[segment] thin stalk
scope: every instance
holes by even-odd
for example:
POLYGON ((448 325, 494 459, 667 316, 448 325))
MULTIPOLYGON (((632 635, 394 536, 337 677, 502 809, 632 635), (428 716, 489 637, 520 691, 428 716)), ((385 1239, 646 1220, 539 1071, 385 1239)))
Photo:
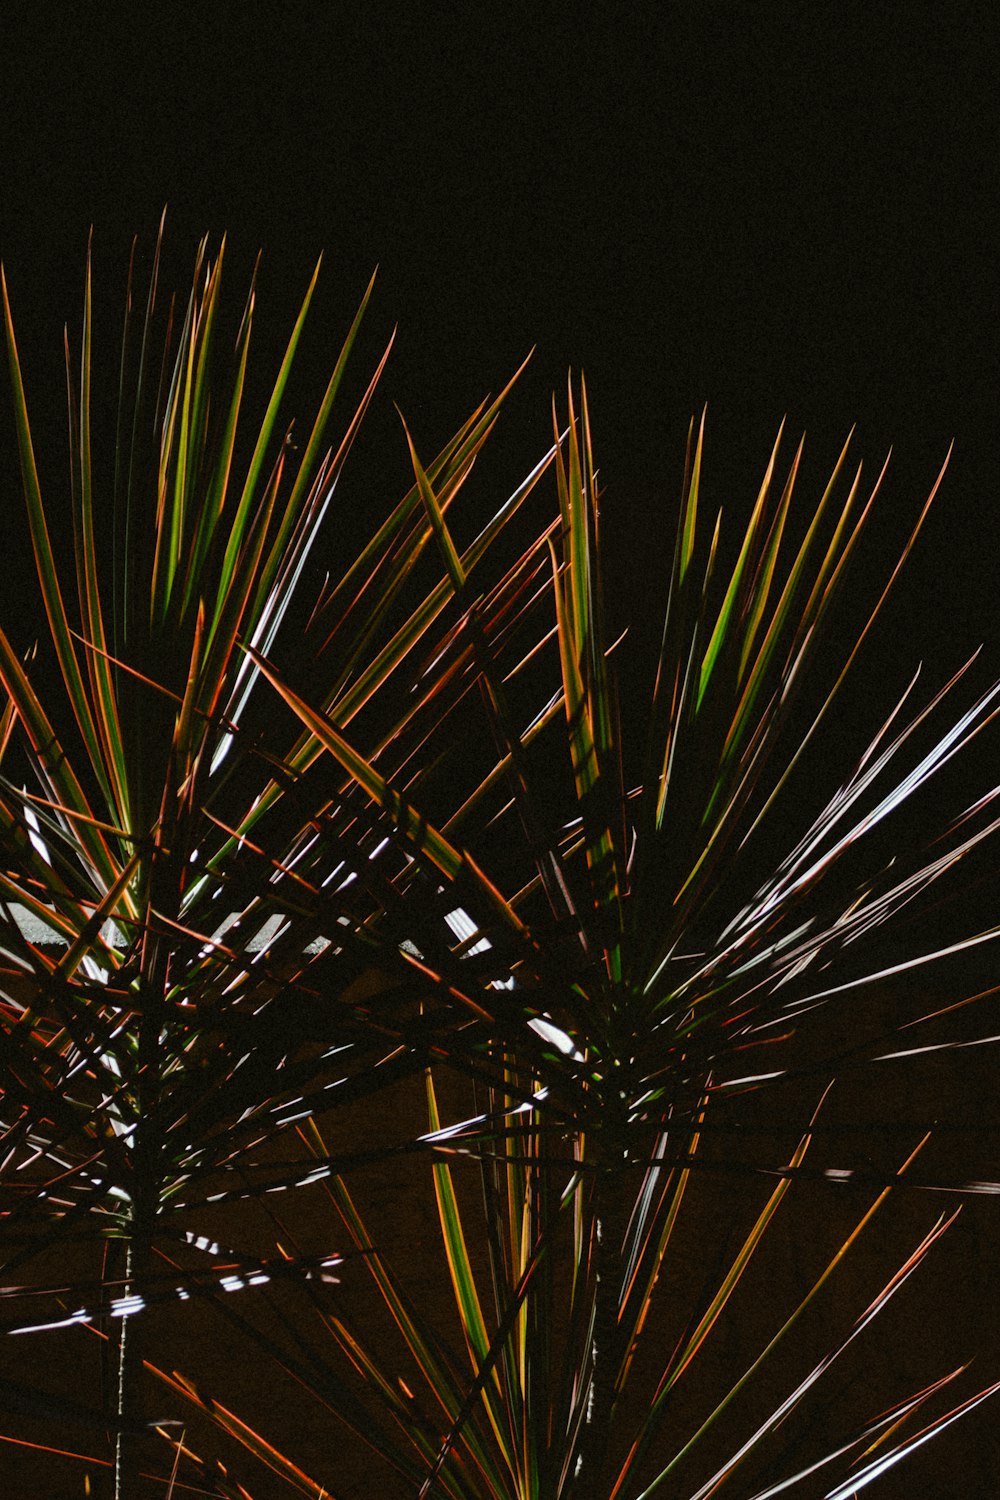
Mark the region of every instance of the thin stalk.
POLYGON ((116 1439, 114 1473, 114 1500, 126 1500, 135 1493, 139 1474, 144 1405, 142 1388, 146 1338, 146 1321, 142 1314, 141 1303, 142 1289, 147 1283, 153 1227, 147 1199, 150 1195, 143 1193, 135 1204, 126 1256, 124 1295, 129 1306, 132 1299, 137 1299, 137 1313, 122 1317, 118 1353, 117 1414, 119 1424, 116 1439))
MULTIPOLYGON (((144 1416, 144 1363, 149 1333, 142 1298, 148 1281, 153 1241, 162 1193, 162 1141, 158 1106, 163 1062, 164 995, 168 976, 168 957, 155 937, 147 933, 150 973, 143 989, 136 1064, 135 1112, 133 1122, 131 1199, 124 1294, 134 1312, 123 1316, 118 1355, 118 1433, 116 1442, 114 1500, 128 1500, 138 1492, 144 1416)), ((175 860, 170 859, 163 873, 167 886, 175 860)))
POLYGON ((605 1477, 613 1411, 622 1353, 619 1320, 625 1272, 624 1241, 630 1216, 624 1198, 627 1188, 627 1123, 623 1096, 614 1097, 595 1134, 596 1171, 592 1193, 592 1224, 593 1310, 588 1352, 590 1379, 586 1413, 574 1475, 570 1476, 571 1494, 581 1500, 606 1493, 605 1477))

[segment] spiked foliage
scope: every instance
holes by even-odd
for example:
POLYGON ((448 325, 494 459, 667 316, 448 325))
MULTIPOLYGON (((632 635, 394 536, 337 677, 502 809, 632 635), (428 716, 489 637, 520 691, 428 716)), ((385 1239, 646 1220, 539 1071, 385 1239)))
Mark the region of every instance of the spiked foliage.
MULTIPOLYGON (((969 666, 918 707, 913 679, 849 774, 774 859, 776 809, 796 809, 801 767, 875 616, 845 641, 819 700, 801 696, 821 637, 883 482, 866 496, 844 450, 803 531, 794 522, 801 443, 782 480, 777 442, 737 549, 700 515, 704 423, 690 439, 653 691, 628 702, 604 619, 600 506, 585 389, 554 420, 554 446, 467 546, 452 525, 455 502, 510 390, 478 409, 426 467, 407 432, 414 486, 316 603, 306 635, 308 672, 277 635, 389 352, 333 442, 327 434, 369 286, 301 451, 278 422, 315 275, 257 432, 243 435, 253 291, 223 375, 219 369, 221 267, 200 247, 187 312, 159 327, 157 251, 142 326, 134 333, 130 276, 113 485, 91 463, 89 269, 78 380, 68 355, 74 569, 64 567, 42 498, 10 309, 4 300, 22 479, 51 653, 27 664, 0 631, 4 761, 0 806, 5 1092, 5 1330, 43 1340, 69 1324, 101 1336, 111 1371, 104 1408, 83 1413, 114 1436, 115 1493, 140 1495, 154 1427, 169 1445, 160 1480, 226 1496, 347 1493, 336 1457, 317 1479, 189 1372, 160 1365, 156 1315, 199 1302, 380 1455, 379 1493, 534 1499, 806 1492, 821 1472, 833 1497, 859 1489, 997 1387, 977 1389, 943 1411, 950 1372, 801 1461, 775 1437, 829 1366, 896 1294, 951 1221, 931 1222, 818 1361, 794 1341, 848 1251, 918 1171, 918 1130, 810 1275, 715 1391, 698 1373, 787 1208, 814 1176, 863 1174, 828 1154, 823 1101, 844 1032, 817 1019, 888 975, 977 947, 1000 929, 959 933, 941 949, 865 964, 865 941, 997 829, 987 793, 924 851, 900 847, 886 864, 873 833, 995 718, 999 684, 945 718, 969 666), (421 1304, 373 1230, 366 1175, 374 1165, 434 1198, 450 1309, 421 1304), (711 1276, 677 1306, 703 1203, 724 1172, 739 1183, 711 1276), (151 1391, 200 1425, 197 1447, 153 1412, 151 1391), (532 528, 527 497, 554 481, 557 514, 532 528), (296 1188, 274 1241, 270 1194, 296 1188), (740 1132, 756 1123, 781 1144, 754 1149, 740 1132), (225 1434, 226 1468, 211 1456, 212 1428, 225 1434), (265 1466, 236 1478, 240 1450, 265 1466)), ((869 1034, 854 1061, 893 1050, 869 1034)), ((54 1397, 33 1388, 35 1406, 56 1416, 54 1397)))

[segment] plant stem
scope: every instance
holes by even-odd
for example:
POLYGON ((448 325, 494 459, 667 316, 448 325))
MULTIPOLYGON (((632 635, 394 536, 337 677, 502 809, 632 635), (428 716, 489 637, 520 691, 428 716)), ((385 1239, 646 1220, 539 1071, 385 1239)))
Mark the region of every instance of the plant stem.
POLYGON ((144 1355, 148 1336, 147 1315, 142 1298, 148 1279, 154 1233, 161 1198, 161 1145, 158 1108, 163 1047, 164 1007, 162 1001, 166 979, 165 955, 154 943, 150 981, 142 986, 132 1144, 133 1167, 124 1295, 127 1299, 119 1343, 117 1413, 120 1424, 116 1442, 114 1500, 130 1500, 137 1492, 144 1410, 143 1389, 144 1355))
MULTIPOLYGON (((120 1423, 116 1440, 114 1479, 114 1500, 128 1500, 136 1493, 143 1408, 142 1377, 145 1346, 145 1320, 140 1306, 134 1315, 122 1317, 118 1354, 117 1416, 120 1423)), ((124 1295, 126 1299, 141 1298, 141 1288, 145 1285, 150 1255, 151 1225, 145 1222, 147 1214, 135 1213, 127 1251, 124 1295)))
POLYGON ((624 1269, 623 1246, 627 1223, 624 1199, 627 1156, 624 1098, 618 1095, 596 1133, 596 1168, 592 1202, 593 1318, 589 1352, 590 1380, 588 1406, 571 1493, 580 1500, 592 1500, 606 1491, 601 1487, 607 1462, 608 1444, 621 1359, 619 1319, 624 1269))

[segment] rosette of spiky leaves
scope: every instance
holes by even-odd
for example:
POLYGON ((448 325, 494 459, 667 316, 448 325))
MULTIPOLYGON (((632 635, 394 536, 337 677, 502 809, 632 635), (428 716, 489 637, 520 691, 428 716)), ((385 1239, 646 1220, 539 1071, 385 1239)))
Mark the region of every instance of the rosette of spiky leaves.
MULTIPOLYGON (((271 652, 389 351, 331 445, 333 408, 372 288, 365 291, 307 438, 297 445, 279 428, 287 385, 317 278, 313 275, 260 424, 251 429, 245 414, 253 289, 230 351, 220 347, 222 262, 201 245, 184 314, 158 307, 160 240, 138 329, 129 278, 113 480, 91 460, 91 296, 89 262, 78 375, 67 348, 72 482, 68 506, 43 501, 6 284, 3 301, 23 488, 48 642, 26 662, 0 630, 4 767, 0 791, 6 1286, 3 1326, 9 1333, 77 1323, 121 1332, 109 1427, 127 1435, 136 1430, 144 1305, 324 1274, 322 1258, 267 1266, 247 1243, 209 1258, 198 1216, 205 1208, 311 1180, 307 1164, 276 1161, 267 1143, 310 1108, 303 1096, 328 1098, 332 1054, 348 1057, 343 1093, 358 1098, 393 1074, 421 1068, 426 1028, 415 1027, 412 1050, 376 1070, 398 1046, 349 995, 371 960, 372 883, 382 828, 361 794, 349 799, 316 737, 257 709, 255 651, 271 652), (40 1270, 61 1246, 66 1253, 56 1282, 40 1270), (71 511, 72 545, 52 528, 71 511)), ((328 721, 346 726, 423 650, 453 603, 448 586, 424 589, 417 564, 435 535, 416 484, 346 567, 337 569, 324 606, 338 624, 324 658, 328 721)), ((435 485, 456 496, 495 420, 506 392, 474 412, 430 467, 435 485)), ((536 472, 506 501, 462 555, 475 572, 536 482, 536 472)), ((497 585, 516 619, 519 574, 497 585)), ((431 671, 414 697, 413 713, 434 689, 431 671)), ((119 1452, 118 1488, 131 1462, 119 1452)))
MULTIPOLYGON (((846 446, 803 531, 787 546, 802 445, 779 482, 777 443, 737 550, 724 567, 720 515, 704 536, 699 519, 703 430, 691 431, 660 659, 651 699, 619 709, 614 650, 604 631, 599 504, 585 392, 578 416, 571 396, 567 430, 557 435, 558 528, 547 537, 551 613, 524 646, 494 630, 498 604, 471 583, 444 513, 447 495, 413 453, 414 473, 462 619, 434 660, 447 662, 432 724, 401 718, 371 755, 260 658, 254 658, 313 735, 377 810, 397 851, 370 936, 423 977, 421 1016, 455 1007, 468 1020, 428 1057, 426 1136, 461 1343, 456 1347, 405 1293, 315 1122, 304 1133, 339 1216, 426 1382, 428 1406, 341 1310, 318 1309, 369 1404, 355 1429, 395 1468, 404 1494, 645 1497, 669 1483, 702 1498, 767 1460, 779 1476, 759 1483, 760 1498, 828 1473, 831 1496, 865 1485, 997 1388, 987 1386, 944 1413, 933 1405, 961 1371, 947 1373, 795 1471, 794 1449, 783 1462, 774 1436, 830 1366, 898 1292, 952 1220, 933 1222, 823 1358, 788 1377, 785 1397, 728 1434, 765 1365, 768 1373, 844 1258, 904 1180, 919 1183, 920 1130, 883 1174, 831 1158, 820 1102, 835 1066, 893 1048, 885 1037, 798 1051, 824 1007, 886 977, 989 942, 997 929, 959 933, 939 951, 900 951, 894 964, 866 964, 862 937, 879 928, 997 830, 991 790, 927 845, 885 860, 865 839, 994 719, 1000 688, 995 684, 934 731, 935 717, 967 669, 914 709, 912 682, 845 779, 765 876, 745 851, 768 845, 766 829, 912 546, 940 476, 868 619, 815 664, 829 674, 804 728, 792 712, 884 477, 863 497, 860 469, 845 479, 846 446), (870 1195, 820 1271, 773 1314, 769 1331, 685 1433, 666 1421, 797 1182, 823 1176, 870 1183, 870 1195), (752 1185, 727 1202, 726 1217, 746 1224, 712 1253, 717 1268, 684 1312, 656 1299, 690 1251, 687 1208, 724 1176, 752 1185), (773 1094, 777 1136, 799 1118, 784 1155, 738 1134, 746 1100, 759 1132, 773 1094), (443 1078, 466 1080, 467 1118, 442 1126, 438 1098, 443 1078), (636 724, 645 743, 638 787, 627 781, 636 724), (470 748, 489 734, 499 753, 485 773, 470 748), (478 1159, 482 1200, 475 1211, 464 1176, 478 1159), (478 700, 485 714, 478 735, 467 715, 478 700), (932 1415, 918 1434, 910 1429, 930 1402, 932 1415), (442 913, 458 940, 442 945, 442 913)), ((329 1401, 337 1363, 314 1386, 329 1401)), ((526 554, 525 595, 542 575, 526 554)), ((227 1429, 256 1452, 261 1438, 227 1429)))
MULTIPOLYGON (((732 1134, 743 1099, 779 1098, 783 1126, 804 1018, 869 981, 860 941, 992 833, 990 792, 926 856, 865 862, 866 838, 992 719, 994 688, 905 761, 957 679, 916 711, 905 694, 845 781, 784 858, 745 863, 816 731, 800 733, 791 710, 875 494, 859 506, 860 474, 835 504, 843 458, 789 561, 783 559, 799 456, 778 488, 776 449, 735 559, 725 566, 720 521, 704 537, 698 521, 702 440, 691 441, 659 668, 651 699, 621 708, 603 617, 600 515, 585 396, 554 448, 559 518, 498 572, 481 566, 547 465, 544 460, 470 545, 458 544, 449 513, 504 397, 477 412, 431 465, 413 455, 414 487, 316 610, 327 641, 308 691, 271 659, 278 619, 367 397, 328 460, 316 430, 302 454, 256 441, 249 469, 256 498, 219 511, 239 398, 212 385, 210 354, 219 265, 198 278, 177 354, 166 361, 150 429, 124 401, 119 446, 117 581, 109 631, 89 448, 89 315, 73 426, 78 616, 71 626, 41 502, 10 320, 8 330, 29 520, 67 715, 48 714, 38 674, 4 646, 4 745, 19 738, 40 792, 4 783, 7 1140, 12 1270, 97 1228, 128 1249, 102 1278, 31 1288, 30 1315, 11 1297, 8 1328, 116 1317, 140 1331, 139 1301, 203 1294, 385 1457, 407 1492, 463 1496, 644 1495, 666 1482, 706 1496, 762 1453, 827 1368, 906 1281, 945 1227, 932 1225, 825 1357, 788 1377, 786 1395, 738 1432, 739 1405, 891 1193, 899 1173, 914 1181, 919 1139, 909 1143, 818 1275, 775 1318, 757 1351, 686 1431, 668 1419, 796 1183, 812 1172, 823 1118, 810 1087, 786 1150, 755 1150, 732 1134), (426 1130, 393 1143, 390 1154, 429 1154, 458 1339, 415 1303, 370 1232, 345 1153, 316 1117, 340 1103, 375 1109, 387 1086, 426 1071, 426 1130), (201 1211, 297 1185, 326 1187, 338 1215, 340 1248, 359 1251, 425 1388, 420 1396, 325 1285, 336 1258, 223 1249, 198 1224, 201 1211), (685 1311, 657 1306, 656 1284, 676 1286, 690 1204, 723 1171, 766 1184, 738 1202, 748 1219, 685 1311), (334 1341, 329 1361, 294 1328, 280 1346, 217 1292, 276 1284, 294 1276, 334 1341), (290 748, 252 718, 257 673, 271 680, 302 725, 290 748), (57 958, 22 933, 11 902, 54 928, 66 946, 57 958), (480 1173, 483 1216, 474 1235, 464 1165, 480 1173), (273 1150, 274 1137, 299 1122, 308 1153, 273 1150), (443 1125, 441 1100, 456 1081, 468 1110, 443 1125), (630 785, 635 722, 647 744, 635 792, 630 785), (436 550, 443 566, 428 586, 419 561, 436 550), (772 1034, 778 1038, 767 1066, 746 1062, 772 1034)), ((916 1393, 795 1475, 790 1457, 758 1494, 866 1454, 855 1488, 987 1394, 979 1391, 908 1437, 899 1428, 937 1398, 950 1376, 916 1393)), ((163 1380, 301 1493, 336 1494, 336 1475, 315 1481, 195 1381, 160 1370, 163 1380)), ((108 1425, 132 1433, 141 1335, 120 1342, 126 1397, 108 1425)), ((249 1493, 202 1466, 198 1481, 222 1494, 249 1493)), ((823 713, 859 647, 846 640, 823 713)), ((994 935, 975 931, 946 946, 958 952, 994 935)), ((240 391, 249 322, 236 341, 240 391)))

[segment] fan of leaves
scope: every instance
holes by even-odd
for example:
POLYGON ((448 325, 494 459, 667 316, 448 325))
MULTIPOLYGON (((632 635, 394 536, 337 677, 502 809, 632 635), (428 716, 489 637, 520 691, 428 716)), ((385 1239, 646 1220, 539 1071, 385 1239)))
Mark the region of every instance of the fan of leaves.
POLYGON ((144 1367, 302 1494, 337 1494, 336 1472, 317 1480, 192 1379, 157 1367, 147 1308, 199 1297, 377 1450, 402 1495, 643 1498, 669 1480, 705 1497, 763 1452, 781 1471, 755 1490, 761 1500, 830 1467, 831 1498, 859 1489, 997 1387, 976 1391, 942 1413, 946 1374, 797 1471, 774 1459, 773 1433, 921 1262, 950 1220, 933 1223, 832 1350, 787 1380, 787 1393, 744 1431, 738 1406, 904 1174, 919 1181, 917 1131, 822 1270, 776 1318, 758 1352, 682 1434, 667 1415, 794 1184, 814 1176, 866 1178, 858 1165, 813 1165, 832 1062, 808 1050, 820 1015, 881 978, 978 947, 1000 930, 975 931, 870 970, 865 940, 996 830, 990 790, 924 849, 882 857, 873 833, 995 718, 1000 683, 940 723, 971 664, 920 705, 912 681, 848 775, 775 861, 774 807, 791 800, 837 691, 880 609, 839 646, 839 663, 802 732, 803 683, 883 480, 866 497, 843 452, 803 534, 790 539, 802 444, 779 479, 779 436, 736 554, 725 564, 720 515, 706 534, 699 512, 704 428, 691 430, 659 663, 650 695, 625 703, 604 619, 600 510, 585 389, 554 426, 553 448, 466 547, 456 541, 452 509, 510 388, 475 412, 426 468, 408 434, 414 486, 315 606, 301 659, 282 660, 278 633, 389 350, 334 445, 326 435, 369 287, 301 452, 277 424, 315 275, 252 446, 241 438, 253 291, 223 377, 218 374, 220 267, 201 245, 184 319, 169 316, 159 370, 158 254, 136 340, 130 276, 113 485, 95 477, 91 458, 89 269, 78 382, 68 356, 74 569, 63 568, 40 491, 11 315, 4 295, 22 477, 52 656, 25 662, 0 632, 5 770, 1 786, 6 1330, 36 1336, 73 1323, 101 1334, 116 1369, 99 1422, 115 1435, 115 1493, 137 1494, 150 1424, 174 1446, 173 1470, 224 1496, 253 1493, 148 1414, 144 1367), (368 1163, 428 1161, 458 1336, 417 1306, 370 1231, 357 1188, 368 1163), (722 1168, 767 1185, 733 1251, 668 1342, 657 1319, 692 1194, 722 1168), (325 1192, 339 1226, 329 1253, 255 1247, 250 1214, 291 1188, 325 1192), (409 1081, 423 1081, 427 1129, 361 1150, 328 1144, 409 1081), (403 1342, 399 1367, 331 1282, 342 1259, 349 1283, 370 1279, 403 1342), (749 1109, 787 1128, 790 1080, 809 1101, 785 1156, 746 1150, 735 1134, 749 1109), (559 513, 505 553, 507 529, 546 475, 554 475, 559 513), (274 1308, 288 1288, 283 1337, 230 1298, 274 1308), (55 1283, 44 1269, 55 1250, 75 1269, 55 1283), (441 1088, 468 1107, 443 1126, 441 1088), (209 1227, 229 1213, 232 1247, 209 1227))

